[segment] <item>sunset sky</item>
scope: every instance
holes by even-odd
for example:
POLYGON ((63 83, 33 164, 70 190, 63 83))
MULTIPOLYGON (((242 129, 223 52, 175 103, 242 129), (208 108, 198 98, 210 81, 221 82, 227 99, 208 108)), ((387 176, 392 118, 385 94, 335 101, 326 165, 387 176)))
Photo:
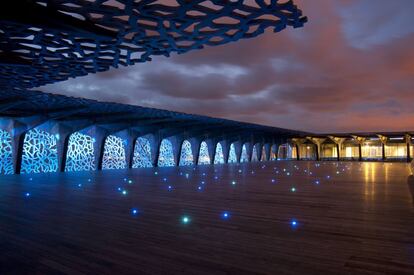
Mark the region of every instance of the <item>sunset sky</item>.
POLYGON ((48 92, 80 97, 145 106, 231 119, 293 129, 318 132, 395 131, 414 130, 414 21, 413 16, 414 0, 344 0, 340 1, 322 0, 296 1, 309 21, 302 29, 288 28, 279 33, 268 32, 256 38, 216 47, 211 47, 181 55, 174 54, 171 58, 156 57, 153 61, 45 86, 39 89, 48 92))

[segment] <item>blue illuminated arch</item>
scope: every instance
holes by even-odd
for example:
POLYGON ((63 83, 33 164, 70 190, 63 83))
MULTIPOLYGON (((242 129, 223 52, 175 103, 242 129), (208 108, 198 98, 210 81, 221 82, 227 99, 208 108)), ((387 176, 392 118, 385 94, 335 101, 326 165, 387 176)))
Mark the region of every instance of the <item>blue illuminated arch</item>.
POLYGON ((181 153, 180 157, 179 166, 195 165, 194 164, 194 160, 191 147, 191 143, 189 141, 185 140, 184 140, 181 147, 181 153))
POLYGON ((6 175, 9 174, 13 174, 14 172, 13 164, 12 147, 12 141, 11 136, 8 132, 4 130, 0 130, 0 174, 6 175))
POLYGON ((78 132, 74 132, 76 133, 71 134, 69 138, 66 161, 65 171, 88 171, 95 170, 95 166, 94 147, 95 139, 88 135, 82 134, 78 132))
POLYGON ((175 166, 173 150, 173 146, 170 140, 166 139, 163 139, 160 145, 158 161, 158 166, 161 167, 166 167, 175 166))
POLYGON ((237 163, 237 157, 234 143, 233 142, 230 146, 228 161, 228 163, 237 163))
POLYGON ((214 164, 223 164, 225 163, 224 158, 223 149, 221 143, 217 143, 216 147, 214 160, 214 164))
POLYGON ((36 129, 32 129, 27 132, 24 138, 22 158, 21 171, 22 174, 27 173, 55 172, 58 170, 58 162, 57 141, 59 137, 58 135, 53 135, 47 132, 40 130, 36 129))
POLYGON ((151 146, 150 142, 147 138, 139 137, 138 137, 136 141, 135 148, 134 147, 133 163, 132 168, 138 168, 153 167, 151 155, 151 146))
POLYGON ((257 144, 253 146, 251 161, 252 162, 256 162, 258 161, 258 157, 257 150, 258 152, 257 145, 257 144))
POLYGON ((106 138, 104 146, 104 152, 102 162, 102 170, 115 169, 125 169, 127 165, 126 164, 126 158, 125 149, 126 141, 121 138, 116 136, 111 135, 106 138))
POLYGON ((248 156, 246 144, 243 144, 242 149, 240 162, 242 163, 250 161, 249 160, 249 156, 248 156))
POLYGON ((208 146, 206 142, 204 141, 202 142, 201 142, 199 154, 198 163, 199 165, 203 165, 210 164, 211 162, 210 157, 208 151, 208 146))
POLYGON ((264 146, 263 144, 262 150, 261 157, 260 161, 267 161, 266 150, 265 144, 264 146))

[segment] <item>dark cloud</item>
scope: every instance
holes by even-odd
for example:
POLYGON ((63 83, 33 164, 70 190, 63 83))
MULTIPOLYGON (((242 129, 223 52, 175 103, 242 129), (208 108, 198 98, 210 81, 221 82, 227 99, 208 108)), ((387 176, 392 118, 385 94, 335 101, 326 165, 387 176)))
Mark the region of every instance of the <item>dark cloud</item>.
POLYGON ((302 1, 297 1, 310 21, 301 29, 288 29, 276 34, 269 31, 259 37, 217 47, 211 47, 181 55, 174 55, 170 58, 158 57, 151 62, 101 73, 47 86, 43 89, 50 92, 139 105, 227 118, 281 127, 320 132, 367 131, 384 130, 413 130, 414 110, 412 106, 414 101, 414 26, 410 10, 414 10, 414 0, 344 1, 302 1))

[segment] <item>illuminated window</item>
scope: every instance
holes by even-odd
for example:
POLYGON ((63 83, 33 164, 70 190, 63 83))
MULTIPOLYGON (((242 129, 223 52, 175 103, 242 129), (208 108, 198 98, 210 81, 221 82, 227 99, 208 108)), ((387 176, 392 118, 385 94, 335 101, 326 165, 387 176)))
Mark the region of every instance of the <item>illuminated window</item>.
POLYGON ((266 150, 265 146, 263 146, 262 149, 261 157, 260 161, 267 161, 266 150))
POLYGON ((200 150, 199 154, 198 163, 200 165, 210 164, 210 157, 208 151, 208 146, 206 142, 204 141, 203 141, 200 146, 200 150))
POLYGON ((58 169, 58 162, 57 141, 59 137, 58 135, 53 135, 41 130, 36 129, 32 129, 26 133, 24 140, 23 149, 21 169, 21 173, 31 173, 52 172, 56 172, 58 169))
POLYGON ((180 157, 179 166, 183 166, 192 165, 194 164, 193 156, 190 142, 186 140, 184 140, 182 144, 180 157))
POLYGON ((229 154, 228 163, 236 163, 237 161, 237 157, 235 147, 233 143, 230 146, 229 154))
POLYGON ((104 146, 104 151, 102 165, 102 170, 113 169, 126 169, 126 164, 125 149, 126 141, 119 137, 111 135, 106 138, 104 146))
POLYGON ((214 162, 214 164, 223 164, 225 163, 224 158, 222 146, 220 143, 217 143, 216 148, 214 162))
POLYGON ((12 143, 11 136, 7 131, 1 130, 0 131, 0 174, 13 174, 14 172, 13 166, 12 149, 12 143))
POLYGON ((82 134, 78 132, 74 132, 76 133, 71 134, 69 138, 67 153, 65 171, 86 171, 95 170, 94 145, 95 139, 90 136, 82 134))
POLYGON ((254 145, 253 148, 252 156, 251 160, 252 162, 256 162, 258 161, 258 157, 257 153, 258 149, 257 151, 257 145, 254 145))
POLYGON ((247 151, 246 144, 243 144, 242 149, 240 162, 242 163, 250 161, 249 160, 249 159, 247 151))
POLYGON ((166 167, 175 166, 173 150, 173 146, 170 140, 166 139, 163 139, 161 143, 159 151, 158 166, 161 167, 166 167))
POLYGON ((138 137, 135 144, 133 159, 133 163, 132 168, 138 168, 153 167, 151 159, 151 146, 149 141, 147 138, 139 137, 138 137))

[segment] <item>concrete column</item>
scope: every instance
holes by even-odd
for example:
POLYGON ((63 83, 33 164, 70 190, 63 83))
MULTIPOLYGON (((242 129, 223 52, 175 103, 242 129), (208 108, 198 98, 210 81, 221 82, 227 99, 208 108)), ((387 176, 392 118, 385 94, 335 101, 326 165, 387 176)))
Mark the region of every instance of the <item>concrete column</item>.
POLYGON ((246 151, 248 156, 248 161, 251 162, 252 158, 253 146, 251 142, 247 142, 249 143, 245 143, 246 147, 246 151))
POLYGON ((193 161, 195 165, 198 165, 198 161, 199 153, 200 148, 201 140, 197 138, 192 138, 187 140, 191 143, 191 148, 193 156, 193 161))
POLYGON ((234 144, 236 155, 237 163, 240 163, 241 156, 242 150, 242 142, 240 141, 236 141, 238 142, 234 142, 234 144))
POLYGON ((339 143, 336 143, 337 153, 337 161, 340 161, 340 147, 339 143))
POLYGON ((12 134, 12 151, 13 159, 14 173, 16 174, 20 174, 21 172, 22 158, 23 154, 23 150, 24 140, 26 132, 24 132, 20 133, 12 134))
POLYGON ((362 161, 362 146, 359 142, 358 146, 359 156, 358 160, 361 161, 362 161))
POLYGON ((270 143, 269 145, 268 143, 264 145, 265 149, 265 153, 266 161, 270 161, 271 149, 270 143))
POLYGON ((175 136, 167 138, 171 141, 173 148, 173 153, 175 166, 178 166, 179 162, 181 146, 184 139, 178 136, 175 136))
POLYGON ((300 160, 300 156, 299 145, 297 144, 295 144, 296 150, 296 159, 299 160, 300 160))
POLYGON ((230 143, 225 140, 221 141, 220 143, 222 146, 223 153, 224 163, 228 163, 229 154, 230 148, 230 143))
POLYGON ((102 161, 104 148, 104 144, 105 140, 108 135, 107 131, 99 127, 95 126, 92 126, 87 128, 82 131, 85 134, 90 136, 94 138, 93 149, 94 147, 94 162, 95 170, 101 170, 102 168, 102 161))
POLYGON ((150 141, 151 145, 151 152, 153 163, 153 167, 158 167, 158 161, 160 149, 160 147, 162 140, 159 136, 160 135, 154 135, 152 141, 150 141))
POLYGON ((217 142, 217 141, 211 139, 208 139, 204 141, 207 143, 208 148, 208 152, 210 159, 210 164, 213 164, 214 162, 215 153, 217 142))
POLYGON ((319 146, 316 142, 314 145, 315 149, 316 161, 319 161, 320 159, 320 144, 319 146))
POLYGON ((411 142, 411 136, 407 134, 406 133, 405 138, 406 145, 407 155, 406 153, 407 157, 406 160, 407 162, 411 162, 410 150, 411 142))

